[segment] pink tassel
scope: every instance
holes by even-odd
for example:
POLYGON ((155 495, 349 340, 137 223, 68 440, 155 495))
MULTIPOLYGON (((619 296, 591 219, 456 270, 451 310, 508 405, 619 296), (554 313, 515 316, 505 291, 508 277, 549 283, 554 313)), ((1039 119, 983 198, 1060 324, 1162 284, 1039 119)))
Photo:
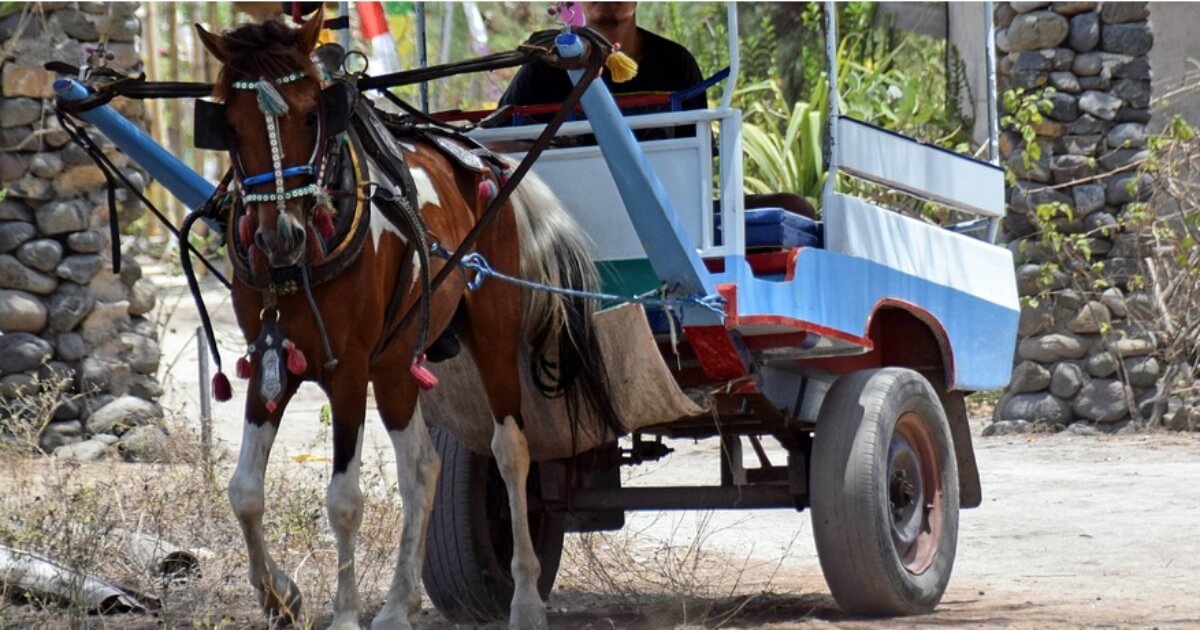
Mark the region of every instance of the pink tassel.
POLYGON ((479 183, 478 190, 478 197, 484 200, 490 200, 497 194, 498 190, 494 182, 489 179, 484 179, 479 183))
POLYGON ((327 244, 334 235, 335 229, 331 215, 326 211, 322 209, 317 211, 314 216, 314 221, 317 232, 327 244))
POLYGON ((244 215, 239 219, 238 226, 238 238, 243 246, 248 247, 252 245, 253 241, 254 223, 249 215, 244 215))
POLYGON ((238 378, 245 380, 250 378, 252 374, 252 366, 248 356, 243 356, 238 358, 236 365, 236 374, 238 378))
POLYGON ((268 401, 264 404, 266 408, 269 413, 273 413, 277 407, 277 403, 274 401, 268 401))
POLYGON ((230 382, 227 377, 223 372, 217 372, 212 381, 212 392, 214 399, 220 402, 229 401, 232 397, 232 388, 230 382))
POLYGON ((307 362, 304 353, 290 341, 285 341, 284 348, 288 353, 287 364, 287 368, 289 372, 295 375, 302 375, 307 369, 307 362))
POLYGON ((410 367, 410 374, 420 390, 427 391, 431 390, 437 386, 438 382, 438 378, 429 369, 425 367, 425 356, 423 353, 410 367))

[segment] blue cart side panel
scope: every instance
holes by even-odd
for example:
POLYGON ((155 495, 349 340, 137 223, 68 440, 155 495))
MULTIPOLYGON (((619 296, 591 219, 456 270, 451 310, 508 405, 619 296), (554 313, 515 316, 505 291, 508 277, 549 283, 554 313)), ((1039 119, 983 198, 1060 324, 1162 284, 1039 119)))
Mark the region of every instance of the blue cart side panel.
POLYGON ((1009 384, 1020 311, 859 258, 818 249, 802 249, 796 260, 793 281, 780 282, 755 278, 744 258, 736 256, 726 257, 725 272, 714 275, 717 284, 736 283, 738 316, 769 315, 784 316, 862 337, 867 336, 871 315, 882 306, 897 304, 936 322, 944 333, 951 366, 950 389, 970 391, 999 388, 1009 384))

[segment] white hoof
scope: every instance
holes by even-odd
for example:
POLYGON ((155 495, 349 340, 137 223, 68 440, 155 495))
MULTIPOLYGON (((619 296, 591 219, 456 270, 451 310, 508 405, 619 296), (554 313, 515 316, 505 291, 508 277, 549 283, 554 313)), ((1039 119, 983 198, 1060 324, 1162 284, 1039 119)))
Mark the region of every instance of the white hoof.
POLYGON ((538 597, 536 601, 524 602, 513 602, 510 613, 509 630, 543 630, 547 628, 546 608, 543 602, 538 597))
POLYGON ((408 613, 390 606, 385 606, 375 618, 371 625, 371 630, 411 630, 412 626, 408 620, 408 613))
POLYGON ((356 614, 352 616, 348 615, 336 617, 329 627, 329 630, 362 630, 357 619, 357 615, 356 614))

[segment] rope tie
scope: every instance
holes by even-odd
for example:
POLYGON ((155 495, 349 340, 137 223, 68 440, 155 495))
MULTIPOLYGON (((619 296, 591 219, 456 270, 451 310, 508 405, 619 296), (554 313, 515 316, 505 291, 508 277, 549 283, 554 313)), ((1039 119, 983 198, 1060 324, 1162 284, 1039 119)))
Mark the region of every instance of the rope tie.
MULTIPOLYGON (((637 303, 646 306, 662 308, 669 311, 686 306, 699 306, 724 317, 726 301, 724 297, 719 295, 693 295, 668 297, 665 290, 659 293, 659 298, 651 295, 627 296, 559 287, 508 275, 493 269, 483 255, 478 252, 472 252, 463 256, 458 264, 465 271, 474 272, 475 276, 466 279, 468 289, 473 292, 478 290, 487 278, 493 278, 529 289, 573 297, 619 303, 637 303)), ((437 242, 431 246, 431 253, 443 259, 449 259, 452 253, 437 242)))

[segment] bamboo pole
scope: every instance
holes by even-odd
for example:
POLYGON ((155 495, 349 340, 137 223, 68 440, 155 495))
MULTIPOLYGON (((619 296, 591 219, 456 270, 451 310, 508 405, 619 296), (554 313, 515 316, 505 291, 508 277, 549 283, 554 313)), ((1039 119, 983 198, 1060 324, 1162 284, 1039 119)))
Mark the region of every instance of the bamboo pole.
MULTIPOLYGON (((167 81, 180 81, 180 67, 178 37, 178 2, 168 2, 165 6, 167 21, 168 36, 167 47, 167 81)), ((173 155, 180 156, 182 141, 179 129, 181 120, 179 103, 177 99, 168 99, 166 105, 166 118, 164 122, 166 129, 166 147, 173 155)), ((180 224, 184 218, 181 204, 173 198, 170 201, 170 216, 176 225, 180 224)))
MULTIPOLYGON (((145 67, 149 81, 159 81, 160 76, 158 60, 159 26, 159 5, 155 2, 148 2, 144 5, 146 9, 146 19, 143 23, 143 36, 146 46, 145 67)), ((148 110, 150 117, 148 132, 160 145, 165 141, 164 109, 162 99, 149 99, 148 110)), ((154 181, 149 188, 149 198, 158 207, 163 209, 167 199, 163 186, 154 181)), ((156 220, 149 223, 152 236, 162 236, 163 228, 156 220)))

